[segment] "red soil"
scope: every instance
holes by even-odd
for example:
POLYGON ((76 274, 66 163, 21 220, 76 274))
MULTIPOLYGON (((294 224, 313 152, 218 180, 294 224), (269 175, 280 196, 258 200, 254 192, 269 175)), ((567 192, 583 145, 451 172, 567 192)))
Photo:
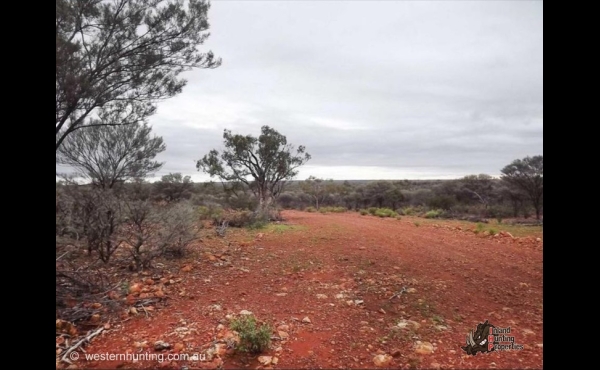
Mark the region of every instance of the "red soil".
MULTIPOLYGON (((164 288, 168 298, 165 305, 148 312, 139 311, 120 322, 111 322, 111 328, 92 340, 86 348, 87 354, 154 352, 154 342, 158 340, 169 342, 173 348, 162 353, 200 353, 218 338, 216 327, 220 323, 228 325, 227 315, 249 309, 258 319, 276 326, 288 324, 289 339, 285 341, 274 340, 266 355, 277 357, 279 362, 271 368, 375 368, 373 357, 378 354, 394 355, 387 368, 543 368, 542 242, 534 238, 482 237, 471 232, 443 225, 415 225, 412 219, 384 219, 352 213, 326 214, 285 211, 283 224, 295 226, 291 230, 251 231, 229 229, 226 238, 204 238, 187 264, 189 268, 165 267, 148 274, 183 280, 164 288), (524 344, 524 349, 467 355, 461 348, 469 331, 487 319, 497 327, 510 327, 515 344, 524 344), (432 353, 421 354, 414 351, 417 340, 434 344, 432 353), (393 328, 402 319, 414 321, 420 326, 411 330, 393 328), (410 291, 390 300, 403 286, 410 291), (220 260, 230 261, 232 266, 218 266, 220 260), (306 316, 312 323, 301 323, 306 316)), ((159 363, 155 360, 127 361, 86 361, 82 352, 76 367, 95 368, 119 367, 134 368, 207 368, 219 366, 226 368, 262 368, 256 356, 226 353, 209 362, 174 361, 159 363)), ((147 276, 140 275, 132 280, 142 282, 147 276)))

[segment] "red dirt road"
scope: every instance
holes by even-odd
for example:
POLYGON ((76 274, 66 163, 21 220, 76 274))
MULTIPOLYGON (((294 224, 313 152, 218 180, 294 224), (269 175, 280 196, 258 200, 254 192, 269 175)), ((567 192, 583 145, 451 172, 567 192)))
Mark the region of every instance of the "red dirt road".
MULTIPOLYGON (((250 310, 257 318, 286 331, 290 338, 281 341, 277 329, 270 349, 265 355, 276 357, 277 365, 261 366, 256 356, 222 353, 210 361, 114 360, 86 360, 83 353, 75 364, 79 367, 94 368, 120 367, 133 368, 207 368, 220 366, 230 368, 375 368, 374 357, 379 354, 389 360, 385 368, 543 368, 543 299, 542 294, 543 244, 534 238, 484 237, 451 227, 432 225, 415 226, 413 218, 383 219, 354 213, 326 214, 285 211, 283 225, 293 226, 270 228, 266 231, 229 230, 225 238, 205 237, 187 263, 190 267, 179 271, 180 262, 148 273, 174 279, 176 283, 163 287, 168 297, 166 306, 158 306, 152 311, 129 315, 122 323, 116 322, 86 348, 87 355, 153 352, 154 341, 168 341, 172 347, 161 354, 202 353, 229 330, 227 315, 237 315, 242 310, 250 310), (510 327, 514 343, 524 345, 523 349, 468 355, 462 350, 468 333, 486 319, 498 328, 510 327), (401 288, 406 288, 408 292, 389 300, 401 288), (307 316, 311 323, 301 322, 307 316), (225 328, 216 329, 220 322, 225 328)), ((146 276, 140 275, 133 280, 143 283, 146 276)), ((206 230, 206 234, 215 235, 213 230, 206 230)))

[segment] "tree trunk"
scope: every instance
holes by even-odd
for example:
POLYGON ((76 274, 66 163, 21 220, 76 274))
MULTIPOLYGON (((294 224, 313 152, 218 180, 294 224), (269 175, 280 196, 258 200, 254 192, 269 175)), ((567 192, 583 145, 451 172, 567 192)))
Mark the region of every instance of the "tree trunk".
POLYGON ((270 211, 272 206, 273 200, 272 196, 267 189, 259 189, 259 203, 257 213, 258 211, 258 217, 263 219, 267 221, 270 219, 270 211))

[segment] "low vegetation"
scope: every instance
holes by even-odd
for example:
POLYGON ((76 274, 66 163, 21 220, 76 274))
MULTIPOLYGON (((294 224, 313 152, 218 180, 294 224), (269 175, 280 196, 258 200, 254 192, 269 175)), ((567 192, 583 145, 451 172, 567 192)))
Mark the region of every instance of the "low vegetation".
POLYGON ((243 315, 234 319, 233 319, 230 325, 231 329, 238 333, 240 340, 236 348, 238 351, 253 353, 260 353, 268 349, 271 341, 271 337, 272 329, 270 325, 265 323, 259 323, 253 315, 243 315))

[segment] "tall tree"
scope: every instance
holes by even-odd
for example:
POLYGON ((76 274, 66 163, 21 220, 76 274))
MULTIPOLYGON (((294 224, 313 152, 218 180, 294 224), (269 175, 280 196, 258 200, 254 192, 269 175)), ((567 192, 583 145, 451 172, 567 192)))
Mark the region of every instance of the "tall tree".
POLYGON ((115 184, 136 178, 143 178, 161 168, 163 163, 154 160, 157 154, 164 151, 166 147, 161 137, 151 135, 151 127, 145 123, 132 125, 110 126, 95 126, 85 130, 78 130, 69 135, 57 151, 57 162, 71 166, 83 177, 91 180, 93 184, 103 188, 113 188, 115 184))
POLYGON ((266 217, 274 199, 282 190, 284 183, 297 175, 297 169, 311 158, 310 154, 306 153, 304 146, 299 146, 296 150, 292 145, 287 143, 286 137, 268 126, 262 126, 260 136, 256 137, 249 135, 245 136, 237 134, 232 134, 230 130, 225 129, 223 134, 225 150, 221 153, 214 149, 197 162, 196 168, 203 171, 211 176, 215 176, 224 182, 242 182, 252 190, 259 200, 258 211, 262 217, 266 217))
POLYGON ((56 0, 56 151, 71 133, 83 128, 105 125, 122 125, 142 122, 156 111, 155 103, 180 93, 187 81, 177 77, 180 73, 194 67, 203 68, 215 68, 222 62, 210 52, 202 53, 197 48, 209 37, 207 15, 210 5, 207 0, 108 0, 56 0))
POLYGON ((536 219, 539 220, 543 204, 543 155, 530 157, 528 156, 522 159, 516 159, 510 164, 506 166, 501 170, 502 174, 501 178, 510 186, 523 191, 527 196, 531 202, 536 212, 536 219))

